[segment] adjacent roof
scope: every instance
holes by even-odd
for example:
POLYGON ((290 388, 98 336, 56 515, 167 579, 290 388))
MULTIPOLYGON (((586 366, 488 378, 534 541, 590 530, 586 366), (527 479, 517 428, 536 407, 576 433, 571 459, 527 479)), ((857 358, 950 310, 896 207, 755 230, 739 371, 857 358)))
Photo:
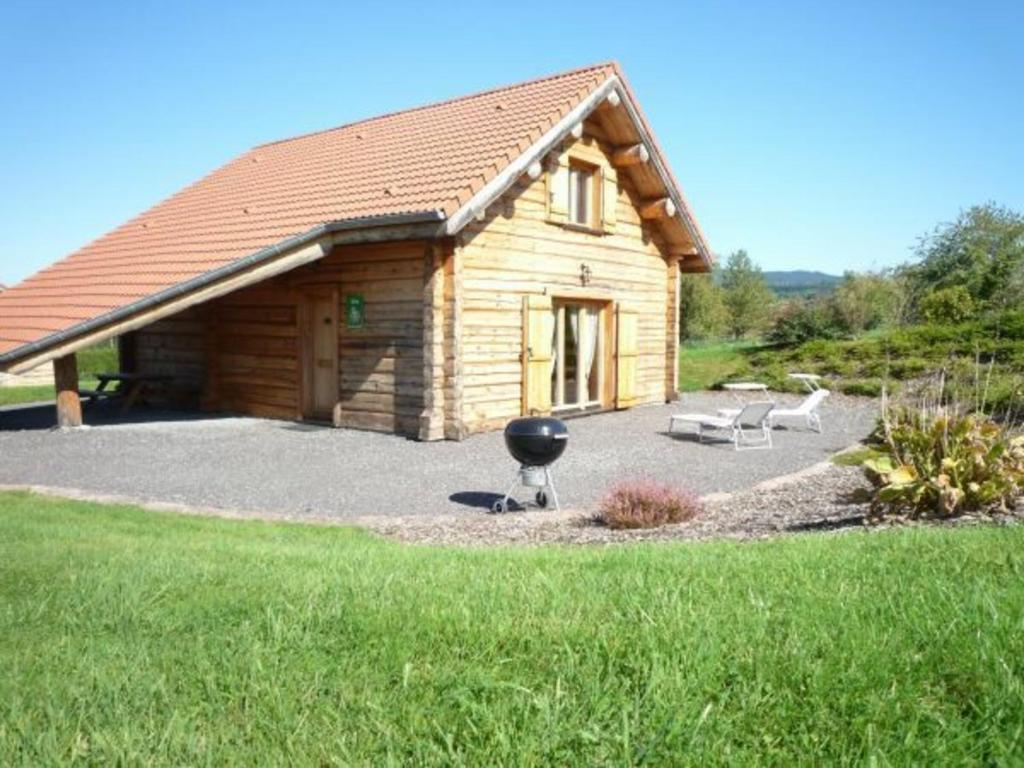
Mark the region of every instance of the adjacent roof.
MULTIPOLYGON (((334 223, 389 223, 409 214, 449 222, 464 218, 468 206, 490 190, 512 166, 568 119, 616 85, 632 98, 617 64, 605 63, 255 147, 118 228, 0 294, 0 364, 12 362, 54 340, 65 339, 131 312, 134 307, 251 259, 334 223)), ((666 165, 667 185, 675 189, 701 255, 710 259, 709 251, 666 165)))

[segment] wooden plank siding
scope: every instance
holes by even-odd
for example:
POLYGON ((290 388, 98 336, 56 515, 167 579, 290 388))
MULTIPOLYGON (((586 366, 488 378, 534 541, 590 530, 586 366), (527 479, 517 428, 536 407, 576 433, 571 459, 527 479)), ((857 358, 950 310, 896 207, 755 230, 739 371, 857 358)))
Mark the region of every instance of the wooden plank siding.
POLYGON ((176 385, 203 391, 203 408, 285 419, 302 419, 301 306, 305 296, 326 287, 337 290, 339 323, 338 344, 338 403, 334 413, 334 424, 418 436, 420 417, 424 407, 423 296, 427 244, 417 241, 338 247, 319 261, 155 323, 138 332, 135 343, 139 371, 173 374, 176 385), (358 294, 364 296, 366 321, 363 328, 348 328, 344 322, 345 295, 358 294))
MULTIPOLYGON (((204 386, 206 367, 205 353, 208 306, 202 305, 184 310, 178 314, 159 320, 132 333, 124 344, 131 347, 133 360, 127 362, 138 372, 152 374, 174 376, 174 385, 171 391, 161 393, 156 399, 157 404, 196 406, 204 386)), ((127 369, 126 361, 122 360, 122 367, 127 369)))
POLYGON ((609 160, 611 149, 587 134, 569 145, 552 163, 565 167, 571 158, 598 167, 603 177, 617 181, 603 187, 617 194, 613 225, 604 233, 550 222, 545 176, 532 180, 525 176, 497 203, 490 207, 484 220, 471 223, 460 237, 462 401, 463 430, 469 433, 502 427, 510 419, 522 414, 522 370, 523 296, 533 294, 604 300, 628 307, 637 313, 639 345, 637 363, 636 404, 664 402, 674 386, 667 357, 675 347, 671 316, 675 299, 671 286, 675 273, 650 226, 643 223, 638 212, 636 192, 623 175, 617 175, 609 160), (585 263, 591 270, 590 283, 582 286, 581 267, 585 263))

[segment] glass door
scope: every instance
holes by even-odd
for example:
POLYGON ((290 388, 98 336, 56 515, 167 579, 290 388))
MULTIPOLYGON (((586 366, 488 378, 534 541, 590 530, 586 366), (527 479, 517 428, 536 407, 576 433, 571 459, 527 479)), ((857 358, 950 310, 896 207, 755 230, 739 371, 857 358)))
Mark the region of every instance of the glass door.
POLYGON ((554 314, 552 380, 552 410, 586 409, 603 405, 606 313, 603 304, 592 302, 555 300, 552 305, 554 314))

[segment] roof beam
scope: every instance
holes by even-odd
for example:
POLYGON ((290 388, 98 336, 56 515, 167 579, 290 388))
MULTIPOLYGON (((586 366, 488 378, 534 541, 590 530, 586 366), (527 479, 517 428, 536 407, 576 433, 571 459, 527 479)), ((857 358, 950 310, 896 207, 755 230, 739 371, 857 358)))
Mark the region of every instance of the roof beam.
MULTIPOLYGON (((655 151, 651 158, 651 164, 665 182, 670 194, 680 211, 681 216, 693 242, 697 245, 702 259, 709 271, 713 265, 713 256, 699 229, 683 199, 681 191, 675 186, 674 179, 659 152, 655 151)), ((654 138, 649 135, 645 122, 639 113, 635 104, 628 98, 623 98, 621 102, 623 107, 630 117, 644 145, 650 145, 654 138)))
POLYGON ((672 251, 674 256, 682 258, 693 256, 699 256, 700 254, 699 250, 694 246, 688 246, 690 247, 676 248, 672 251))
POLYGON ((676 207, 671 198, 667 197, 644 202, 640 205, 639 210, 641 217, 646 220, 655 220, 674 217, 676 213, 676 207))
POLYGON ((647 163, 651 156, 643 143, 639 143, 614 149, 610 160, 615 168, 624 168, 647 163))

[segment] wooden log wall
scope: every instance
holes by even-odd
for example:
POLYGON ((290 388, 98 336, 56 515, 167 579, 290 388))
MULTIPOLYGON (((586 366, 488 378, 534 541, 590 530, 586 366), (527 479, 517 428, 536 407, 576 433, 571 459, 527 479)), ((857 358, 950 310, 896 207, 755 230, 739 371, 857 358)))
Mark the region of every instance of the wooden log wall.
MULTIPOLYGON (((360 329, 352 329, 341 323, 339 345, 339 362, 341 370, 340 411, 335 421, 337 425, 418 436, 420 417, 424 407, 424 315, 423 300, 426 263, 432 256, 427 243, 411 241, 338 248, 325 262, 322 277, 338 281, 340 301, 344 303, 346 294, 360 294, 365 298, 366 325, 360 329)), ((338 316, 344 318, 344 305, 338 316)))
POLYGON ((142 373, 174 376, 172 386, 148 399, 160 405, 174 405, 197 406, 204 385, 206 369, 205 344, 207 306, 198 306, 161 320, 132 333, 124 340, 124 346, 131 348, 130 360, 122 359, 122 367, 142 373))
POLYGON ((423 297, 427 244, 413 241, 338 247, 322 260, 161 321, 137 333, 136 350, 139 370, 173 374, 176 382, 202 390, 203 408, 294 420, 303 417, 303 370, 301 349, 300 306, 308 294, 328 288, 336 289, 339 302, 338 404, 333 415, 336 425, 417 435, 424 404, 423 297), (364 296, 366 324, 361 328, 348 328, 344 322, 345 298, 350 293, 364 296))
POLYGON ((290 419, 301 418, 300 397, 301 370, 299 365, 298 294, 289 286, 285 277, 281 276, 225 296, 211 304, 208 319, 208 378, 203 407, 265 417, 290 419))
POLYGON ((509 419, 520 415, 522 376, 522 296, 530 293, 617 301, 638 311, 639 351, 636 403, 665 402, 669 383, 667 355, 672 348, 668 325, 671 270, 654 232, 655 226, 640 219, 637 195, 623 174, 618 175, 608 159, 612 150, 588 134, 570 145, 554 162, 566 166, 570 158, 598 166, 606 177, 617 179, 616 191, 615 222, 608 232, 593 231, 549 222, 545 176, 532 181, 526 175, 497 203, 490 207, 483 222, 473 222, 463 233, 460 244, 462 399, 463 428, 469 433, 502 427, 509 419), (582 285, 581 265, 590 268, 590 283, 582 285))

